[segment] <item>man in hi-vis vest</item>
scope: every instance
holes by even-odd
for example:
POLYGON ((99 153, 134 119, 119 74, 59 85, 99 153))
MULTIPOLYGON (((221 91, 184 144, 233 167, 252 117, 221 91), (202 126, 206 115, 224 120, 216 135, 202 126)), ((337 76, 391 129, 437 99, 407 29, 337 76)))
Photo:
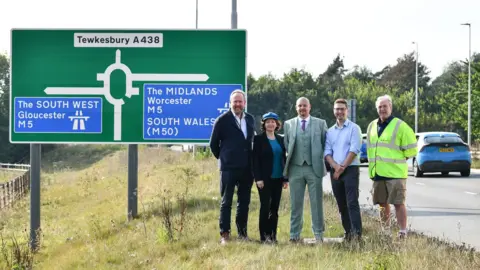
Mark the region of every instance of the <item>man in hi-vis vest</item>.
POLYGON ((392 100, 390 96, 386 95, 377 98, 376 106, 379 118, 372 121, 367 128, 367 151, 369 166, 369 176, 373 181, 372 195, 374 204, 379 204, 381 208, 380 212, 382 220, 387 227, 387 232, 390 228, 390 209, 389 205, 393 204, 395 208, 397 221, 400 228, 398 235, 399 238, 405 238, 407 234, 406 228, 407 222, 407 216, 405 204, 406 192, 406 180, 408 176, 408 170, 407 159, 416 156, 417 152, 417 144, 416 137, 414 132, 407 123, 392 115, 392 100))

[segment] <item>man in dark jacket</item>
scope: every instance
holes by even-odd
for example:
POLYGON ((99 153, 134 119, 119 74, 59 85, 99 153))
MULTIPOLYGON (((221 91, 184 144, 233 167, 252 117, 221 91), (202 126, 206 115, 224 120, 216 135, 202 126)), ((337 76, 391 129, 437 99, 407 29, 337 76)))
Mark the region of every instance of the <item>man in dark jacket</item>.
POLYGON ((219 222, 221 239, 221 243, 225 244, 230 238, 231 208, 235 186, 238 188, 237 194, 238 198, 236 217, 236 222, 239 239, 247 239, 247 224, 251 190, 253 183, 252 148, 254 133, 255 121, 252 115, 244 112, 246 101, 245 93, 241 90, 234 90, 230 96, 230 105, 231 109, 218 117, 214 124, 210 140, 210 147, 214 156, 220 161, 220 192, 222 197, 219 222))

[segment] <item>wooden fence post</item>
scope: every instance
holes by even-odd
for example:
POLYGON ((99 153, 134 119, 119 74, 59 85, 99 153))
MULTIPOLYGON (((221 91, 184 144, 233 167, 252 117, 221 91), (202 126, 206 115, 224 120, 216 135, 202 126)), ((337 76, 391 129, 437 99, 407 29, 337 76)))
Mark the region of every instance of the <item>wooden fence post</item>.
POLYGON ((4 208, 5 206, 5 191, 4 184, 0 184, 0 209, 4 208))
MULTIPOLYGON (((28 168, 27 170, 22 169, 23 174, 5 183, 0 183, 0 210, 9 206, 12 206, 16 201, 20 199, 27 194, 30 189, 30 169, 25 165, 21 168, 28 168)), ((4 167, 5 164, 0 163, 0 167, 4 167)))

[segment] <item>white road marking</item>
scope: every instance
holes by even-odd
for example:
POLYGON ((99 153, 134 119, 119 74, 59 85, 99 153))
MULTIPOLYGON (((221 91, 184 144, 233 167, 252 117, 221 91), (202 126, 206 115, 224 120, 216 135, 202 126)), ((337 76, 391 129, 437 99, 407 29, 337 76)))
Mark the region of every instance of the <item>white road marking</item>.
POLYGON ((417 185, 420 185, 425 186, 425 184, 420 182, 416 182, 417 185))
POLYGON ((476 193, 465 191, 466 194, 473 195, 477 195, 477 193, 476 193))

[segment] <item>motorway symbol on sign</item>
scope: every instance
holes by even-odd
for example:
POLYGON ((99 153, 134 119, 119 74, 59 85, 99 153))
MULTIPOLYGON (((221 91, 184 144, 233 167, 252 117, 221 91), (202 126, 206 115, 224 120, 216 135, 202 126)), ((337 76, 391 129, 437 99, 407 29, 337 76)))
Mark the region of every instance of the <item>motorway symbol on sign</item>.
POLYGON ((14 111, 16 111, 14 125, 15 123, 14 131, 17 133, 102 133, 102 99, 98 98, 86 97, 82 98, 70 97, 65 98, 53 97, 27 98, 15 97, 14 111), (89 120, 88 126, 84 123, 89 120))
POLYGON ((144 84, 144 112, 143 137, 145 140, 160 139, 166 139, 177 140, 177 138, 187 138, 193 140, 199 137, 204 138, 208 138, 212 131, 212 127, 217 117, 229 109, 229 100, 231 92, 237 89, 242 89, 242 85, 233 84, 229 85, 215 84, 210 85, 204 84, 144 84))
POLYGON ((225 102, 223 107, 219 108, 216 109, 219 111, 220 115, 221 114, 228 111, 229 109, 229 101, 228 101, 226 102, 225 102))
POLYGON ((85 130, 85 122, 91 117, 87 116, 83 116, 83 114, 81 110, 80 111, 76 111, 75 116, 69 116, 69 118, 72 122, 73 120, 73 130, 85 130))

